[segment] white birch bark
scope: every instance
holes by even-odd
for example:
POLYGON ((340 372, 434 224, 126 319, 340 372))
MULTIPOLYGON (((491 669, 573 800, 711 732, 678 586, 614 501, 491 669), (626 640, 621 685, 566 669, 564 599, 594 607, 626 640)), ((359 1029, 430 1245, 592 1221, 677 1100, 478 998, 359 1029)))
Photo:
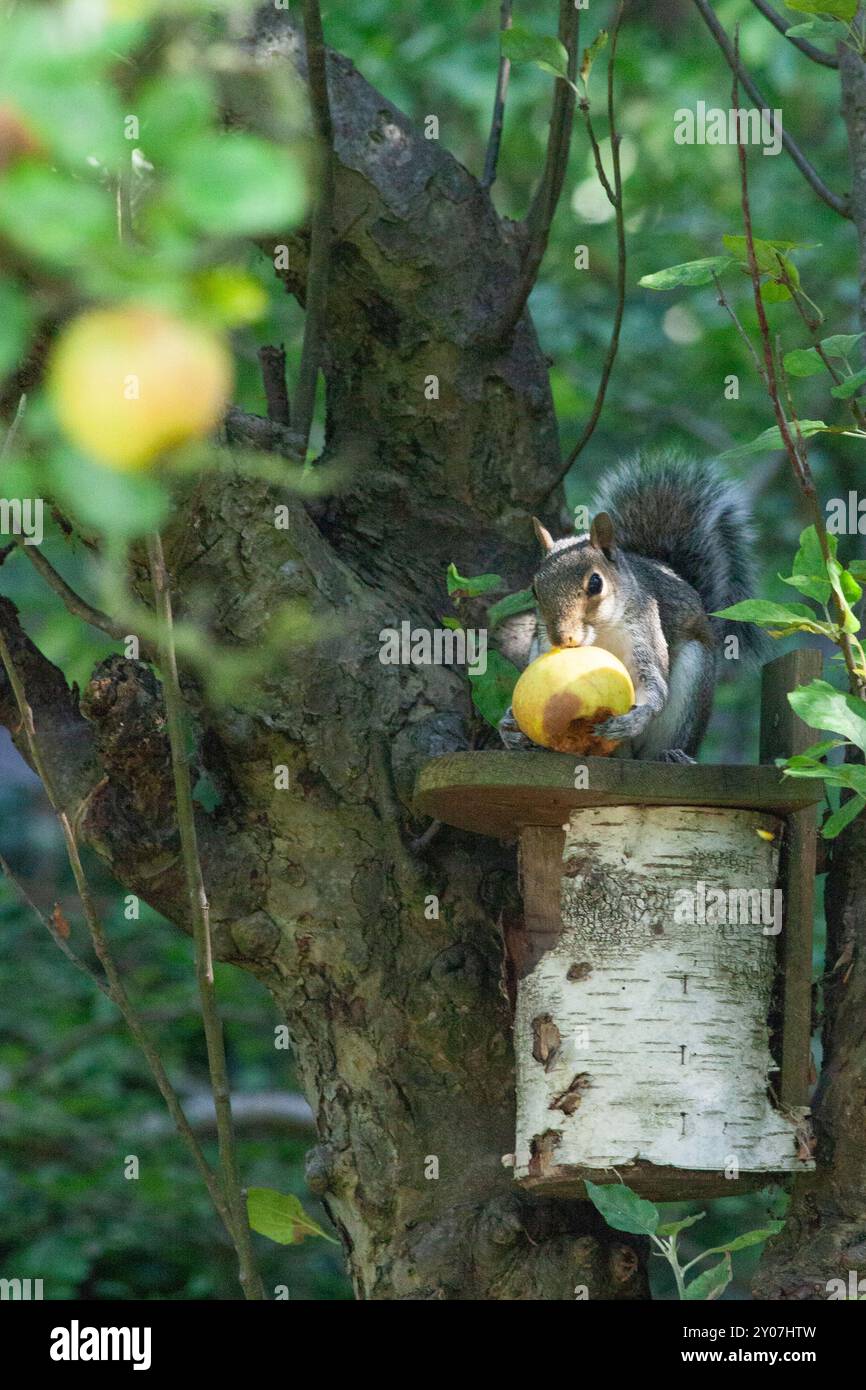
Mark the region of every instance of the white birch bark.
POLYGON ((767 1023, 776 957, 773 923, 759 920, 772 914, 781 822, 766 813, 743 810, 636 806, 575 810, 566 826, 561 895, 562 935, 519 983, 515 1027, 518 1102, 515 1177, 540 1177, 554 1167, 616 1168, 628 1183, 628 1165, 641 1161, 682 1170, 782 1171, 814 1166, 798 1158, 797 1115, 779 1112, 767 1095, 772 1080, 767 1023), (730 889, 765 890, 766 898, 748 901, 728 902, 730 889), (714 922, 712 890, 724 889, 723 920, 714 922), (685 920, 688 902, 700 917, 702 883, 707 922, 685 920))

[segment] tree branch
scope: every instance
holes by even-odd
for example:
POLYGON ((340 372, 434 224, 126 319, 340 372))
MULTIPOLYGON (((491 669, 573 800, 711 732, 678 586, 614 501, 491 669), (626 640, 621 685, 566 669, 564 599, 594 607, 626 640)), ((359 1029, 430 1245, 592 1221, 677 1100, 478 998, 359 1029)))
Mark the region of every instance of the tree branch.
POLYGON ((568 55, 567 71, 568 81, 556 77, 544 171, 524 223, 527 238, 518 282, 506 314, 489 336, 500 343, 510 337, 525 308, 546 250, 567 167, 576 97, 574 87, 577 68, 577 54, 579 39, 579 15, 572 0, 560 0, 558 36, 568 55))
POLYGON ((267 405, 268 420, 289 427, 291 422, 291 413, 286 380, 286 356, 284 346, 263 346, 259 348, 258 353, 267 405))
MULTIPOLYGON (((817 491, 798 423, 796 427, 799 444, 794 441, 780 396, 771 336, 761 291, 761 278, 755 252, 748 184, 747 160, 741 125, 737 122, 737 131, 743 223, 755 306, 763 349, 765 381, 784 446, 796 480, 808 504, 824 559, 829 572, 831 556, 824 518, 819 503, 817 491)), ((856 671, 856 665, 849 635, 844 630, 845 610, 834 587, 832 597, 840 630, 838 641, 843 654, 851 691, 855 695, 861 695, 862 682, 856 671)), ((732 98, 735 110, 738 106, 739 57, 734 47, 732 98)))
POLYGON ((195 959, 209 1069, 218 1125, 220 1169, 231 1220, 232 1235, 240 1266, 240 1280, 247 1300, 262 1300, 264 1293, 253 1255, 249 1224, 242 1193, 231 1116, 231 1099, 222 1026, 215 995, 208 903, 199 855, 184 726, 184 702, 180 685, 173 636, 173 618, 168 576, 160 537, 157 532, 148 537, 148 557, 157 613, 163 629, 159 645, 168 733, 170 743, 177 815, 195 943, 195 959))
POLYGON ((778 13, 767 0, 751 0, 754 7, 782 34, 798 49, 806 56, 818 64, 834 69, 838 69, 838 61, 835 56, 825 52, 803 39, 796 36, 789 36, 786 31, 790 26, 790 21, 778 13))
MULTIPOLYGON (((510 59, 500 52, 495 97, 490 131, 481 183, 484 188, 490 188, 495 180, 504 120, 504 113, 511 66, 510 59)), ((502 34, 512 27, 512 0, 501 0, 500 23, 500 44, 502 34)))
MULTIPOLYGON (((756 85, 742 66, 724 30, 707 0, 694 0, 695 5, 733 72, 757 107, 767 112, 775 133, 775 123, 770 106, 756 85)), ((781 133, 782 145, 804 177, 816 193, 826 204, 843 217, 850 218, 849 198, 837 195, 829 188, 792 138, 782 128, 781 133)))
POLYGON ((746 346, 751 356, 757 375, 764 385, 768 388, 768 382, 765 368, 749 335, 743 326, 735 310, 726 295, 718 276, 714 275, 713 280, 716 290, 717 302, 729 315, 741 339, 746 346))
POLYGON ((561 466, 553 484, 545 490, 541 500, 546 500, 565 477, 593 435, 602 411, 609 382, 617 354, 626 296, 627 254, 620 152, 621 137, 616 129, 615 108, 615 67, 617 43, 624 10, 625 0, 620 1, 612 30, 607 79, 608 118, 613 170, 613 187, 604 174, 600 152, 591 121, 588 102, 581 103, 597 169, 603 187, 615 211, 617 250, 616 300, 611 335, 592 409, 579 439, 561 466))
POLYGON ((318 0, 303 0, 303 17, 310 99, 321 151, 320 185, 311 225, 311 244, 306 287, 306 312, 301 360, 292 411, 295 432, 299 437, 298 454, 303 461, 306 457, 310 431, 314 415, 318 372, 321 360, 327 301, 335 180, 332 120, 328 93, 325 51, 321 15, 318 0))
MULTIPOLYGON (((54 920, 43 912, 32 899, 24 886, 4 857, 0 854, 0 869, 20 901, 39 921, 48 932, 57 946, 75 968, 85 975, 107 998, 112 999, 111 990, 103 977, 75 952, 57 926, 54 920)), ((0 647, 3 643, 3 639, 0 635, 0 647)), ((110 1022, 114 1026, 114 1018, 110 1022)))
MULTIPOLYGON (((7 599, 0 597, 0 632, 28 696, 29 703, 39 728, 44 759, 55 769, 55 786, 60 805, 74 813, 85 795, 98 779, 99 769, 91 730, 82 716, 61 672, 37 648, 22 629, 15 606, 7 599)), ((13 688, 0 666, 0 723, 9 728, 18 751, 36 772, 13 688)))
MULTIPOLYGON (((357 481, 329 503, 333 524, 365 538, 383 526, 381 488, 397 487, 406 500, 403 554, 407 563, 434 552, 437 567, 446 548, 477 549, 483 542, 464 505, 443 507, 438 473, 429 469, 432 430, 448 463, 449 475, 470 496, 484 493, 483 511, 503 536, 513 535, 513 499, 540 485, 560 461, 546 364, 531 327, 495 342, 495 324, 508 314, 520 273, 525 238, 495 212, 492 201, 440 141, 424 139, 408 117, 371 86, 344 56, 328 51, 328 92, 334 127, 336 182, 335 242, 329 270, 326 374, 328 394, 328 456, 347 463, 357 481), (464 354, 465 370, 450 386, 461 403, 449 413, 422 398, 422 408, 408 421, 404 406, 407 360, 412 359, 412 381, 421 384, 429 374, 442 378, 443 352, 464 354), (481 431, 467 430, 466 400, 486 417, 481 431), (533 424, 531 445, 523 424, 529 417, 545 421, 540 434, 533 424), (489 416, 485 404, 491 390, 498 393, 498 409, 489 416), (502 484, 492 491, 486 482, 487 470, 494 468, 502 484), (433 507, 437 521, 432 529, 425 514, 433 507), (490 342, 491 352, 464 352, 490 342), (406 267, 424 265, 423 277, 406 267), (474 254, 464 254, 470 238, 474 254)), ((303 41, 288 12, 262 6, 257 50, 263 61, 289 64, 306 78, 303 41)), ((302 298, 309 250, 307 237, 289 236, 291 269, 278 272, 290 292, 302 298)))

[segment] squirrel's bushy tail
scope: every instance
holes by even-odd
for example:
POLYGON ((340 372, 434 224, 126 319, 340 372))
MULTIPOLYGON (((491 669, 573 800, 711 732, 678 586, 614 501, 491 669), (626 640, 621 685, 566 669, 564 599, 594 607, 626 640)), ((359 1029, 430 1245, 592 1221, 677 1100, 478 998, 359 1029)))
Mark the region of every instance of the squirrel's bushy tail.
MULTIPOLYGON (((687 460, 670 453, 636 457, 625 462, 606 479, 596 498, 595 511, 607 511, 613 519, 617 544, 624 549, 668 565, 697 591, 708 614, 754 596, 755 568, 753 560, 755 536, 749 510, 740 488, 722 475, 715 465, 687 460)), ((737 635, 743 657, 759 660, 767 653, 764 635, 752 624, 712 619, 719 648, 727 635, 737 635)))

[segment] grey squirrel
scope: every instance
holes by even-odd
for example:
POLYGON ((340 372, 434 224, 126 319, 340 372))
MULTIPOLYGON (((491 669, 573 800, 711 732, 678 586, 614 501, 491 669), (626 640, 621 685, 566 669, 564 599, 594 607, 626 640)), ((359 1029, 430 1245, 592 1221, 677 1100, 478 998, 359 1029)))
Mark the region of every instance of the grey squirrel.
MULTIPOLYGON (((617 656, 630 671, 637 702, 627 714, 609 718, 595 728, 603 736, 623 741, 618 754, 646 760, 693 762, 709 720, 725 637, 736 634, 743 659, 758 659, 764 650, 763 637, 754 626, 711 617, 712 613, 750 596, 753 578, 754 532, 742 494, 711 465, 684 461, 667 454, 629 460, 614 472, 599 493, 590 533, 556 541, 535 517, 532 522, 545 555, 531 585, 539 609, 539 648, 596 644, 617 656)), ((507 747, 528 746, 508 711, 498 729, 507 747)))

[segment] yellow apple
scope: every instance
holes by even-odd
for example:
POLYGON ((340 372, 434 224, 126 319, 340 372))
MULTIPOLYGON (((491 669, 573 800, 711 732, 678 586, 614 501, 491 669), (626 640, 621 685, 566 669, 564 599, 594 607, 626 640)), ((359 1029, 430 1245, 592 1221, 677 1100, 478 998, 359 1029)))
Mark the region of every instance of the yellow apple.
POLYGON ((122 472, 146 469, 171 448, 208 434, 217 424, 229 399, 233 375, 230 355, 222 340, 206 328, 150 306, 130 305, 85 312, 64 328, 55 346, 49 368, 49 389, 60 423, 73 442, 92 459, 122 472))
POLYGON ((594 725, 612 716, 626 713, 634 703, 634 688, 627 669, 617 657, 595 645, 571 648, 555 648, 541 655, 523 671, 513 691, 512 708, 515 720, 522 732, 536 744, 566 753, 609 755, 617 745, 617 741, 603 738, 594 733, 594 725))

